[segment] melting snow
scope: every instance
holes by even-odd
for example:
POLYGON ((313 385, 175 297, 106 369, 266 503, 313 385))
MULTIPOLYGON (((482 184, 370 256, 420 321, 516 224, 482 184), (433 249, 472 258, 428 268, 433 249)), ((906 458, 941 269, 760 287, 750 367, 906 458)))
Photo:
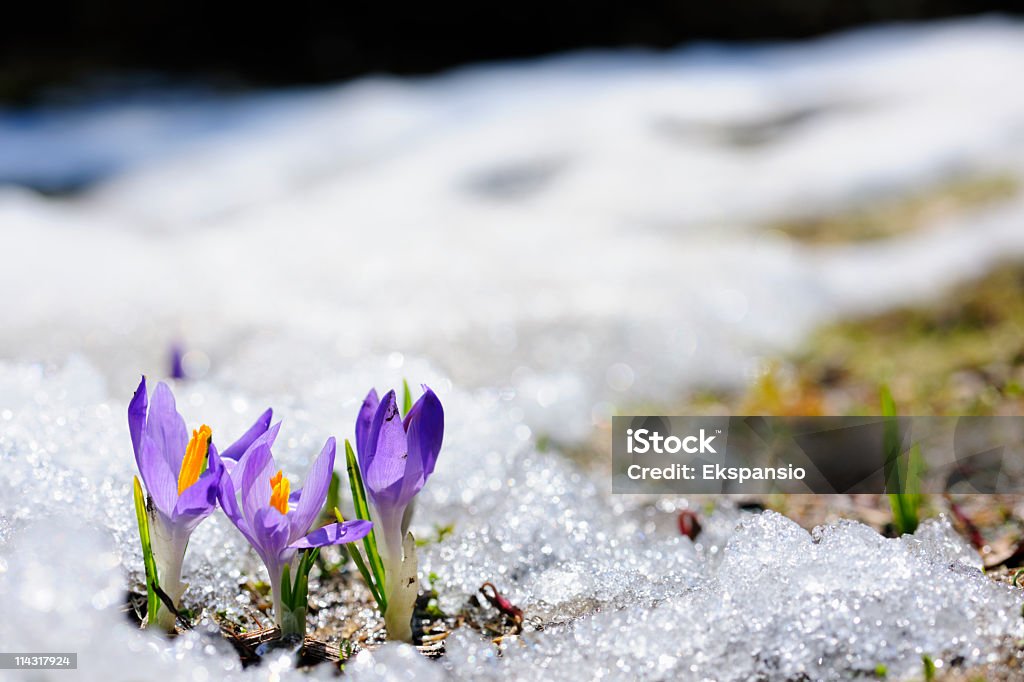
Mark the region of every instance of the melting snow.
MULTIPOLYGON (((654 679, 842 678, 886 665, 897 676, 916 671, 922 652, 944 661, 985 662, 1005 639, 1024 636, 1021 592, 982 575, 979 559, 944 519, 927 522, 915 535, 893 541, 858 523, 845 521, 808 532, 771 511, 755 516, 722 508, 706 520, 707 530, 696 546, 673 529, 672 513, 612 497, 607 485, 517 436, 505 402, 486 391, 471 396, 420 366, 417 371, 441 389, 450 418, 444 454, 419 504, 414 531, 426 538, 433 524, 454 523, 454 534, 425 548, 421 572, 436 572, 441 608, 456 612, 484 581, 493 581, 544 630, 506 639, 500 657, 491 642, 465 627, 451 636, 442 663, 429 662, 409 647, 394 645, 360 656, 347 670, 357 678, 557 679, 630 675, 654 679)), ((126 401, 107 398, 104 378, 80 359, 55 372, 22 365, 1 365, 0 507, 3 543, 0 547, 0 596, 7 606, 0 637, 11 650, 79 651, 80 665, 107 679, 127 679, 144 665, 148 675, 185 679, 249 679, 292 674, 286 654, 243 673, 234 652, 207 621, 172 642, 134 629, 116 609, 122 603, 126 576, 138 586, 142 568, 130 499, 132 456, 125 426, 126 401)), ((243 399, 237 391, 211 382, 179 387, 179 401, 190 424, 198 416, 231 434, 267 403, 276 401, 284 421, 279 460, 287 470, 301 471, 330 429, 345 437, 369 378, 395 381, 398 373, 384 361, 362 372, 340 373, 309 387, 308 396, 263 395, 243 399)), ((186 605, 233 614, 249 603, 238 585, 247 576, 262 576, 258 561, 229 523, 217 515, 195 532, 185 561, 186 605)))

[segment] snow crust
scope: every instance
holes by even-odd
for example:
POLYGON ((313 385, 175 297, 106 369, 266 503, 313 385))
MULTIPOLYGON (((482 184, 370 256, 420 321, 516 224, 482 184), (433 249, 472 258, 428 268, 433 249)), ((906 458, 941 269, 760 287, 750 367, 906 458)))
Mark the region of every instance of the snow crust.
MULTIPOLYGON (((505 640, 501 650, 467 627, 449 637, 443 662, 430 662, 405 645, 359 654, 346 672, 365 679, 567 679, 633 676, 648 679, 844 678, 886 665, 893 676, 914 673, 924 652, 943 662, 981 663, 999 656, 1001 642, 1024 635, 1021 592, 983 575, 979 558, 943 518, 927 522, 916 534, 892 541, 851 520, 807 532, 777 513, 753 515, 722 507, 705 519, 706 531, 693 543, 674 529, 674 513, 686 500, 639 501, 610 495, 608 480, 585 473, 559 455, 539 451, 508 415, 508 401, 487 392, 468 394, 421 365, 415 368, 443 397, 449 417, 445 450, 419 501, 413 532, 428 539, 435 525, 453 524, 453 534, 422 549, 421 579, 435 572, 440 608, 457 613, 485 581, 492 581, 527 614, 528 632, 505 640)), ((109 397, 103 376, 82 359, 44 371, 37 365, 0 365, 0 591, 6 607, 0 637, 13 650, 79 651, 79 665, 112 680, 133 679, 138 670, 175 679, 305 679, 284 653, 246 672, 210 622, 213 613, 241 618, 253 602, 240 583, 265 577, 253 553, 221 514, 203 523, 191 540, 185 564, 186 605, 203 615, 195 630, 172 641, 134 629, 120 610, 126 585, 140 586, 142 569, 130 497, 133 460, 125 423, 126 399, 109 397)), ((246 394, 212 381, 178 386, 179 403, 190 425, 200 419, 214 426, 214 435, 239 431, 266 403, 275 404, 284 421, 278 459, 288 474, 302 472, 330 430, 348 437, 362 389, 372 377, 394 380, 400 370, 383 361, 360 372, 337 373, 310 386, 306 396, 246 394)))

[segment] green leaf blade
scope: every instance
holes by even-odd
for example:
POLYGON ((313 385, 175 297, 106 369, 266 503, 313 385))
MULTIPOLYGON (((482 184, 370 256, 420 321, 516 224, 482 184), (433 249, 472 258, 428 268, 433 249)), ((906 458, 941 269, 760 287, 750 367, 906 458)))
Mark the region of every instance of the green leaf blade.
POLYGON ((144 566, 146 577, 147 601, 147 621, 151 624, 156 622, 156 618, 160 605, 160 599, 156 589, 159 585, 158 575, 152 548, 145 499, 139 479, 135 475, 133 486, 133 496, 140 538, 143 554, 144 566))
MULTIPOLYGON (((382 614, 386 612, 387 606, 387 602, 383 592, 383 586, 375 580, 375 579, 358 549, 355 545, 350 543, 341 547, 353 561, 356 565, 357 569, 378 605, 382 614)), ((343 523, 344 519, 339 509, 335 509, 335 513, 338 523, 343 523)))
MULTIPOLYGON (((365 489, 355 454, 350 442, 346 439, 345 443, 347 471, 356 515, 361 520, 371 521, 368 506, 365 489)), ((372 529, 363 540, 369 566, 378 588, 379 594, 383 595, 386 591, 386 580, 383 563, 380 557, 375 533, 372 529)), ((378 600, 382 612, 386 610, 386 601, 378 600)))
POLYGON ((407 381, 403 377, 403 417, 409 414, 412 408, 412 400, 410 388, 407 381))
POLYGON ((292 585, 290 571, 290 564, 285 564, 285 565, 282 571, 281 586, 281 598, 282 604, 289 608, 293 607, 292 592, 292 585))
POLYGON ((884 419, 883 444, 885 482, 893 518, 893 526, 899 535, 915 532, 920 522, 920 510, 925 497, 920 493, 921 481, 924 471, 924 463, 919 444, 914 444, 908 452, 903 452, 902 439, 900 432, 895 402, 888 387, 882 386, 880 393, 882 415, 884 419))

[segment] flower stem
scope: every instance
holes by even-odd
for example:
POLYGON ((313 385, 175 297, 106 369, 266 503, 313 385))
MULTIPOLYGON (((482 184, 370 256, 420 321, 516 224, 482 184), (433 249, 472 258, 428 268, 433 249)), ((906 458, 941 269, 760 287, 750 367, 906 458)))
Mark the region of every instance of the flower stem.
POLYGON ((419 586, 418 581, 417 560, 413 535, 409 532, 395 552, 393 543, 383 558, 388 579, 386 587, 388 607, 384 615, 388 639, 406 642, 412 642, 412 619, 419 586))
MULTIPOLYGON (((176 609, 180 609, 181 599, 187 586, 181 581, 182 566, 189 536, 176 532, 161 513, 152 509, 148 513, 149 527, 153 557, 159 577, 159 587, 169 598, 176 609)), ((157 612, 157 624, 166 631, 173 632, 176 626, 176 615, 170 610, 162 605, 157 612)))

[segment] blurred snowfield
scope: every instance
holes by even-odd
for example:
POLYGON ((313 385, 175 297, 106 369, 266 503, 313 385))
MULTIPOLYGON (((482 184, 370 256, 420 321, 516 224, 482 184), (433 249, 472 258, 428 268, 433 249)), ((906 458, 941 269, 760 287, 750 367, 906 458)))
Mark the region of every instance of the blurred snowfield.
POLYGON ((763 355, 791 346, 822 320, 929 295, 1024 249, 1024 200, 887 242, 828 249, 800 246, 762 228, 771 219, 822 213, 962 175, 1022 172, 1024 141, 1024 27, 991 19, 859 32, 805 44, 742 48, 690 47, 666 54, 582 53, 522 63, 479 66, 424 79, 369 78, 332 88, 224 96, 185 90, 0 114, 0 176, 54 189, 94 180, 82 193, 53 199, 11 186, 0 191, 0 216, 5 258, 0 285, 7 293, 1 351, 5 357, 60 360, 70 351, 85 352, 126 392, 140 369, 163 369, 165 348, 177 337, 206 354, 215 373, 250 352, 275 358, 321 357, 326 368, 367 353, 398 353, 429 358, 462 385, 513 388, 531 425, 570 441, 621 403, 676 397, 689 386, 740 382, 763 355))
MULTIPOLYGON (((840 524, 812 537, 782 517, 764 515, 732 534, 737 516, 721 520, 711 548, 695 549, 567 461, 534 450, 531 433, 572 443, 616 410, 647 401, 671 401, 692 387, 742 383, 766 357, 793 348, 817 325, 836 318, 938 295, 950 284, 984 272, 998 259, 1024 255, 1024 197, 878 242, 815 248, 764 228, 783 218, 824 214, 964 176, 1024 173, 1024 25, 991 19, 864 31, 803 44, 756 47, 691 47, 668 53, 583 53, 513 64, 484 65, 423 79, 369 78, 336 87, 238 95, 182 90, 95 99, 72 106, 0 111, 0 289, 4 294, 0 359, 0 594, 19 602, 0 632, 4 641, 94 651, 114 680, 144 655, 155 656, 154 671, 198 680, 242 673, 216 637, 196 632, 168 644, 114 627, 118 560, 139 574, 128 487, 133 466, 123 412, 140 373, 164 376, 170 344, 183 340, 199 382, 178 391, 189 424, 206 420, 232 435, 269 403, 286 419, 279 460, 297 474, 330 432, 343 437, 368 386, 429 380, 449 412, 445 451, 419 511, 420 530, 454 521, 455 534, 424 552, 452 609, 484 580, 496 580, 520 605, 554 625, 501 657, 467 630, 456 635, 443 669, 391 646, 351 667, 356 677, 394 678, 404 671, 462 677, 610 674, 699 679, 702 675, 835 677, 884 662, 898 675, 915 671, 923 651, 991 661, 999 638, 1021 636, 1019 594, 987 581, 947 524, 928 525, 917 537, 886 541, 859 524, 840 524), (43 538, 62 529, 67 509, 83 524, 114 533, 60 534, 70 553, 95 554, 89 562, 48 562, 43 538), (757 600, 796 574, 778 600, 757 600), (681 637, 669 626, 682 622, 700 635, 681 637)), ((186 561, 196 605, 231 608, 239 579, 257 566, 221 518, 201 526, 186 561)), ((288 661, 249 672, 271 677, 288 661)))

